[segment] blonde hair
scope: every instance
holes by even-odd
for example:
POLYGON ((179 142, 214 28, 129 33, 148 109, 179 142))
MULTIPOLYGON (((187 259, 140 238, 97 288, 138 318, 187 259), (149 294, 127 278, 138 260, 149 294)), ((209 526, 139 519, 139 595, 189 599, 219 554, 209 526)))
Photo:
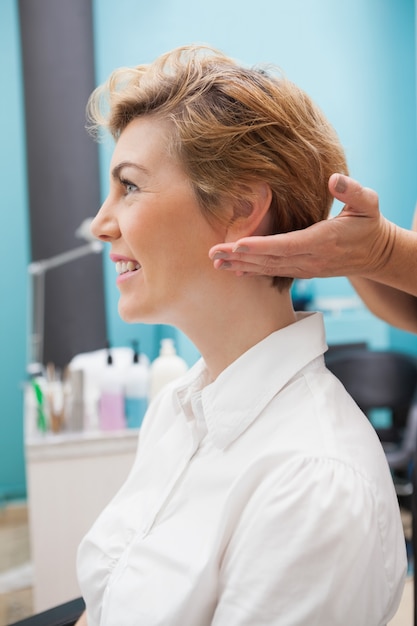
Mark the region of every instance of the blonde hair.
MULTIPOLYGON (((201 208, 209 218, 222 219, 222 201, 232 198, 238 211, 248 209, 248 182, 263 181, 272 189, 271 213, 273 226, 271 234, 301 229, 328 217, 333 200, 328 188, 328 178, 334 172, 348 173, 344 151, 334 130, 323 114, 304 91, 283 76, 260 68, 245 68, 217 50, 203 46, 185 46, 162 55, 151 64, 115 70, 104 85, 97 88, 90 97, 88 111, 92 133, 106 127, 116 140, 131 121, 139 116, 157 115, 171 121, 173 129, 169 144, 188 174, 201 208)), ((281 288, 291 285, 291 278, 274 278, 274 284, 281 288)))

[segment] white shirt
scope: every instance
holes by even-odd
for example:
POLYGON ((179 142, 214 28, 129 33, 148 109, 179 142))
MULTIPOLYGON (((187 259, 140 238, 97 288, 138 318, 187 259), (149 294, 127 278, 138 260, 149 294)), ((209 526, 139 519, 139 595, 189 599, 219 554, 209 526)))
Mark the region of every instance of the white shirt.
POLYGON ((325 368, 322 354, 326 349, 321 314, 301 315, 297 322, 269 336, 235 361, 210 385, 202 359, 181 380, 171 385, 152 403, 142 427, 138 455, 126 483, 98 519, 80 546, 78 557, 79 582, 87 605, 88 626, 384 626, 395 613, 401 598, 406 569, 405 542, 396 496, 384 454, 375 432, 338 380, 325 368))

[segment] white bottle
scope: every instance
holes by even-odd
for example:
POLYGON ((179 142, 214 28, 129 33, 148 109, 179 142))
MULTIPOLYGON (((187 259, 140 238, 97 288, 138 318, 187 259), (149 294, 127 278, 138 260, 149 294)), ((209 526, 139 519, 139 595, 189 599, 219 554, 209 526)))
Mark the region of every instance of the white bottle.
POLYGON ((173 380, 183 375, 188 369, 187 362, 177 355, 173 340, 169 337, 161 340, 160 354, 152 363, 150 367, 150 401, 154 398, 163 387, 173 380))
POLYGON ((150 373, 149 368, 139 351, 138 342, 134 342, 134 348, 133 361, 126 371, 125 376, 124 396, 126 424, 128 428, 139 428, 141 425, 148 406, 150 379, 150 373))

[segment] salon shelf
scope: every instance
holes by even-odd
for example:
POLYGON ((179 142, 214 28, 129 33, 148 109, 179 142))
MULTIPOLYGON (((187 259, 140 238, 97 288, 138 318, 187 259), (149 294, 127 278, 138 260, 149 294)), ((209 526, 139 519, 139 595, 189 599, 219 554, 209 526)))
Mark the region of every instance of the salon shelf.
POLYGON ((98 455, 113 454, 116 449, 119 453, 136 451, 138 439, 138 429, 127 429, 116 431, 96 431, 65 433, 47 433, 26 439, 26 458, 32 460, 41 460, 59 458, 89 457, 98 455))

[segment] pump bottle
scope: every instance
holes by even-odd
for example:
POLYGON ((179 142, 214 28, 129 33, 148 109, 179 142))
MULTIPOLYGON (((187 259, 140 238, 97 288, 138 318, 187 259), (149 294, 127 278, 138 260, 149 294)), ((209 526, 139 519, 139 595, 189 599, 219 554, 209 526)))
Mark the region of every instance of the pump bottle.
POLYGON ((150 367, 150 400, 152 400, 164 386, 173 380, 181 376, 187 371, 188 367, 184 359, 177 355, 174 343, 171 338, 166 338, 161 340, 160 351, 159 355, 152 363, 150 367))

